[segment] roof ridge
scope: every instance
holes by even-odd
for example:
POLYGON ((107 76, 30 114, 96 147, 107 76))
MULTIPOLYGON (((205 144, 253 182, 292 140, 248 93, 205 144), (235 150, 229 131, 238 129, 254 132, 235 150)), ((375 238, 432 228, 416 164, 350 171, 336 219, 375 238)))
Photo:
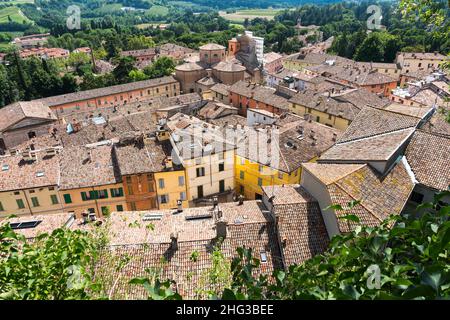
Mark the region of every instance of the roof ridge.
POLYGON ((385 135, 389 135, 395 133, 412 129, 413 128, 412 126, 410 127, 402 128, 389 131, 379 134, 373 134, 365 137, 361 137, 345 141, 340 142, 338 141, 335 145, 335 146, 342 145, 350 143, 354 143, 359 141, 367 139, 371 139, 384 136, 385 135))
POLYGON ((379 136, 381 136, 394 133, 398 131, 407 130, 407 129, 416 128, 417 131, 417 125, 413 126, 411 126, 403 128, 393 130, 384 132, 383 133, 367 135, 368 136, 360 137, 356 138, 340 142, 339 141, 335 144, 337 145, 346 143, 355 142, 361 140, 372 138, 379 136))
POLYGON ((351 198, 355 200, 355 201, 359 201, 359 205, 360 205, 366 210, 373 216, 381 222, 384 220, 376 215, 373 211, 368 208, 363 204, 363 200, 362 199, 358 199, 350 193, 345 190, 342 186, 338 184, 338 181, 337 181, 333 183, 335 185, 345 193, 351 198))
POLYGON ((402 113, 395 111, 382 108, 379 108, 367 105, 366 108, 368 108, 375 109, 380 111, 389 112, 398 115, 406 117, 411 118, 417 119, 417 117, 410 115, 402 113))

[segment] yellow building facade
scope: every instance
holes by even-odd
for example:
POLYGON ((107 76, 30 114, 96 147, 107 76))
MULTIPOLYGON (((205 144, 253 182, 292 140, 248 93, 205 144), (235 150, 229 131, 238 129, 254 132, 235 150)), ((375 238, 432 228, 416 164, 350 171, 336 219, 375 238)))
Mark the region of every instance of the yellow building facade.
POLYGON ((60 196, 55 185, 49 187, 42 187, 30 189, 8 191, 0 193, 0 217, 7 217, 11 215, 19 216, 24 215, 51 214, 63 212, 60 196))
POLYGON ((156 190, 157 194, 159 209, 170 209, 177 208, 177 201, 182 200, 183 209, 189 207, 187 194, 186 179, 185 170, 175 170, 173 171, 168 171, 155 173, 156 190))
POLYGON ((243 157, 236 155, 235 164, 235 189, 237 194, 241 194, 248 200, 260 199, 263 195, 262 186, 289 184, 296 184, 300 183, 301 175, 301 167, 290 173, 288 173, 271 168, 252 161, 243 157))
POLYGON ((109 212, 122 211, 126 211, 131 210, 127 206, 122 183, 121 183, 99 186, 65 190, 60 190, 60 197, 63 204, 63 212, 75 213, 77 217, 81 216, 83 212, 88 212, 95 213, 100 217, 106 208, 108 208, 109 212))
POLYGON ((310 108, 297 104, 291 103, 290 101, 289 106, 289 110, 293 113, 300 116, 305 116, 303 115, 308 114, 312 116, 312 120, 331 127, 344 131, 348 128, 351 123, 351 120, 345 119, 341 117, 323 112, 310 108))

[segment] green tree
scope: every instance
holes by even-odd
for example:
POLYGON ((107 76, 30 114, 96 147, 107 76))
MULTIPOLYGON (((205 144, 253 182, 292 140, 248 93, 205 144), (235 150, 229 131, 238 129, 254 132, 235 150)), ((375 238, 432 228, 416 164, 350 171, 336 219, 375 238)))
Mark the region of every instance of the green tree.
POLYGON ((395 58, 397 52, 401 47, 399 38, 390 34, 386 32, 371 32, 364 40, 356 50, 355 54, 354 59, 359 61, 388 62, 392 62, 395 58))
POLYGON ((130 82, 131 80, 129 77, 131 71, 136 70, 135 65, 134 67, 135 59, 131 57, 122 57, 118 59, 118 64, 114 70, 112 71, 116 83, 120 84, 130 82))
POLYGON ((127 45, 127 50, 137 50, 150 48, 155 46, 155 42, 149 37, 146 37, 142 35, 138 36, 129 37, 127 45))
POLYGON ((96 261, 101 243, 90 233, 79 231, 71 231, 67 229, 58 229, 49 234, 41 234, 32 242, 26 240, 24 236, 12 230, 9 223, 2 223, 0 227, 0 299, 41 300, 86 299, 92 298, 99 288, 94 284, 91 271, 96 261))
POLYGON ((167 76, 171 74, 175 71, 175 63, 173 59, 172 58, 163 56, 163 57, 158 58, 154 63, 144 69, 144 73, 148 76, 149 79, 158 78, 158 77, 167 76))

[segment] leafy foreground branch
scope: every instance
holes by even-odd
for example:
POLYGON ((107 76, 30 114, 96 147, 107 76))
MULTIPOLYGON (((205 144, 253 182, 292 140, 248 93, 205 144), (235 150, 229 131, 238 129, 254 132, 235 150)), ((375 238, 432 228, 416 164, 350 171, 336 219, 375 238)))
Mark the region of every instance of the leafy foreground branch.
MULTIPOLYGON (((436 196, 434 204, 429 203, 419 207, 417 211, 426 211, 418 218, 416 213, 404 216, 393 216, 377 227, 358 226, 353 233, 333 237, 328 252, 317 256, 300 266, 292 265, 287 272, 277 270, 271 279, 267 276, 253 277, 253 271, 259 267, 260 261, 254 258, 250 249, 240 248, 237 256, 231 263, 232 280, 231 285, 223 291, 220 297, 224 299, 255 300, 270 299, 450 299, 450 262, 449 258, 450 240, 450 206, 439 206, 441 198, 450 196, 449 191, 436 196)), ((171 280, 161 283, 158 279, 155 284, 145 279, 136 279, 133 283, 144 284, 149 293, 149 299, 181 299, 179 295, 171 289, 171 280)), ((354 217, 347 217, 355 221, 354 217)))
POLYGON ((41 234, 32 241, 26 240, 24 236, 17 233, 12 230, 9 223, 0 224, 0 299, 58 300, 63 299, 91 299, 100 288, 93 280, 91 274, 98 257, 99 249, 105 242, 103 235, 81 231, 71 231, 65 228, 57 229, 50 234, 41 234))

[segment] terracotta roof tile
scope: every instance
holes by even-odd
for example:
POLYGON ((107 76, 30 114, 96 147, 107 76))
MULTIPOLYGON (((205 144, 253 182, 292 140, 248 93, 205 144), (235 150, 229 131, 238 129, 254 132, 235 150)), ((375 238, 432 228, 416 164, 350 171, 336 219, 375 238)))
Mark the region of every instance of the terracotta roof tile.
POLYGON ((440 136, 421 131, 416 131, 406 151, 406 157, 411 168, 415 176, 419 183, 428 187, 438 190, 448 190, 450 183, 450 172, 449 168, 450 160, 450 137, 440 136))
POLYGON ((41 102, 49 106, 55 106, 68 103, 85 100, 94 99, 101 97, 106 96, 113 94, 117 94, 129 91, 142 89, 150 87, 168 84, 176 83, 177 82, 172 76, 163 77, 149 80, 134 82, 125 84, 90 90, 50 97, 41 99, 36 101, 41 102))
POLYGON ((121 178, 117 167, 113 165, 112 156, 111 158, 112 149, 111 145, 98 146, 100 147, 90 148, 80 146, 64 148, 61 154, 60 169, 61 174, 60 189, 64 190, 113 184, 121 182, 121 178))
POLYGON ((32 161, 25 160, 22 155, 8 156, 0 157, 0 191, 19 190, 58 185, 59 181, 60 173, 58 162, 60 157, 59 155, 47 156, 45 152, 38 152, 34 153, 31 153, 36 155, 36 160, 32 161))
POLYGON ((17 102, 6 106, 0 109, 0 131, 6 130, 10 127, 22 120, 29 118, 35 118, 48 121, 52 121, 56 120, 56 117, 52 111, 46 105, 41 102, 37 101, 32 101, 28 102, 22 101, 24 102, 17 102))
POLYGON ((325 152, 319 159, 329 162, 345 160, 356 161, 388 161, 395 153, 398 150, 404 145, 414 132, 415 128, 406 129, 389 133, 347 142, 339 143, 334 146, 325 152))
POLYGON ((381 109, 366 107, 359 112, 357 116, 340 139, 339 142, 347 142, 353 140, 360 139, 404 129, 409 128, 414 128, 419 124, 420 120, 418 118, 381 109))

